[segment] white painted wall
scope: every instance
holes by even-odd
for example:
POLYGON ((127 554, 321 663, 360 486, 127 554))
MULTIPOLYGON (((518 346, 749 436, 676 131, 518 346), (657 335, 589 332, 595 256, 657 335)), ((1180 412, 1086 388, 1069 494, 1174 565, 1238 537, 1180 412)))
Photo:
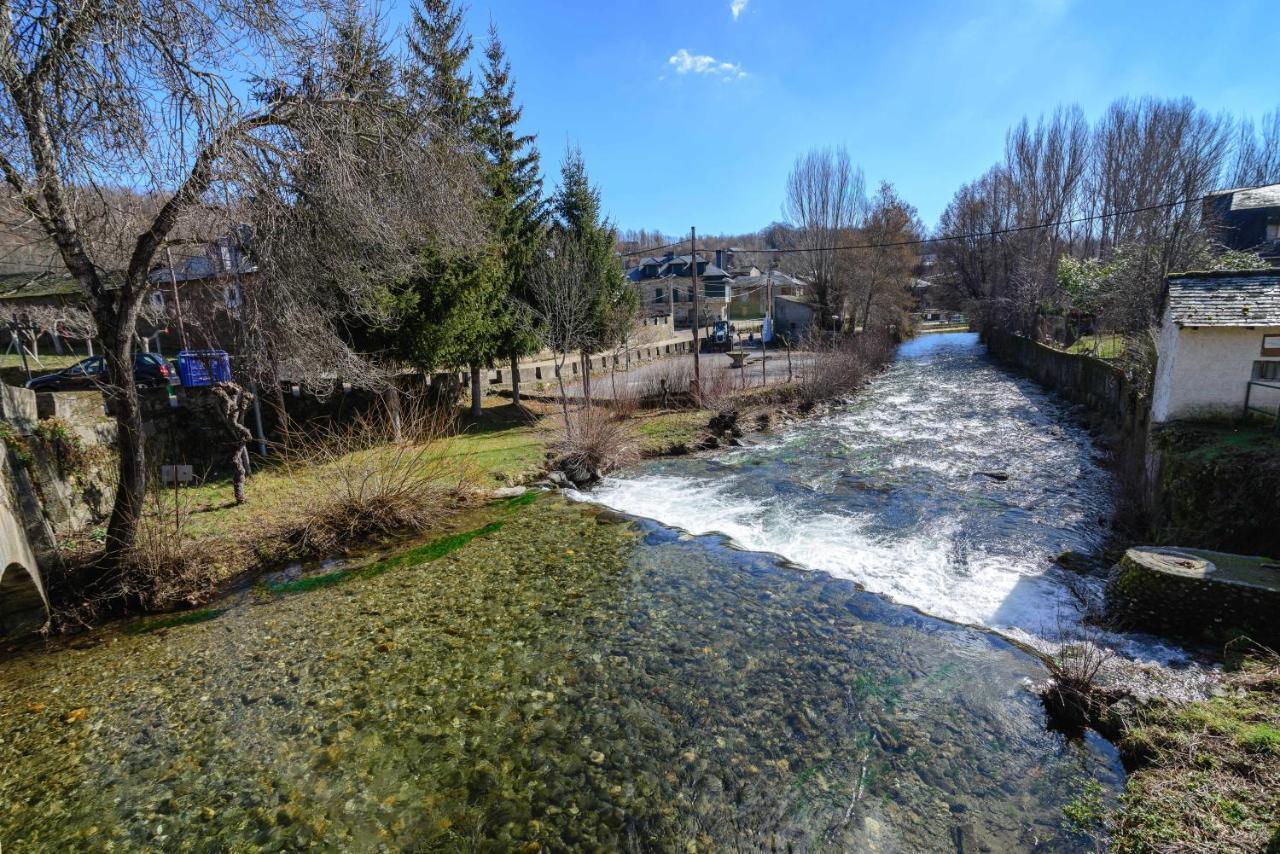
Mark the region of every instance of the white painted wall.
MULTIPOLYGON (((1265 359, 1261 355, 1263 336, 1280 334, 1280 327, 1214 327, 1180 328, 1173 324, 1166 311, 1157 344, 1158 360, 1152 406, 1152 420, 1156 423, 1181 419, 1209 417, 1239 417, 1243 411, 1247 382, 1253 377, 1253 362, 1265 359)), ((1254 405, 1280 406, 1280 392, 1254 387, 1254 405)))

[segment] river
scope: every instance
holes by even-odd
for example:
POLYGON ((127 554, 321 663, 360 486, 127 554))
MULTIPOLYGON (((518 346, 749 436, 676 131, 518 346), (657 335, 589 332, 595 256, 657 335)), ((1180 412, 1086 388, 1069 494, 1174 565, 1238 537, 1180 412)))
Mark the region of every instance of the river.
POLYGON ((1062 809, 1089 791, 1108 804, 1124 782, 1118 758, 1105 741, 1051 733, 1028 683, 1045 678, 1042 661, 1003 635, 1035 637, 1070 604, 1047 566, 1057 552, 1096 550, 1103 541, 1111 484, 1090 442, 1054 401, 989 365, 971 337, 939 336, 912 343, 855 404, 756 447, 651 464, 607 483, 592 497, 628 515, 550 496, 499 512, 502 527, 431 563, 287 596, 256 588, 228 598, 215 620, 144 633, 114 626, 68 644, 19 652, 0 662, 0 844, 12 851, 69 849, 590 850, 1093 851, 1066 823, 1062 809))
MULTIPOLYGON (((1101 556, 1112 516, 1115 483, 1089 433, 1073 419, 1068 406, 1029 381, 1004 372, 989 359, 974 333, 924 335, 901 346, 897 360, 852 403, 754 446, 707 456, 662 460, 610 480, 592 492, 589 500, 698 534, 721 533, 743 548, 776 554, 800 566, 856 582, 868 590, 941 619, 988 628, 1039 648, 1051 648, 1060 637, 1078 633, 1083 601, 1100 595, 1100 582, 1059 569, 1054 559, 1070 551, 1077 559, 1101 556)), ((1182 655, 1148 638, 1108 637, 1112 643, 1134 657, 1169 661, 1182 655)))

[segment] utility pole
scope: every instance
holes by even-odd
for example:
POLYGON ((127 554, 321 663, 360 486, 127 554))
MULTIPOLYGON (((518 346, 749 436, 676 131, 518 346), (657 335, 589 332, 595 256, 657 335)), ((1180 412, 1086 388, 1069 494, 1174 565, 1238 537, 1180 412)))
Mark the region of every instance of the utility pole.
POLYGON ((696 234, 696 227, 691 227, 691 264, 693 304, 692 331, 692 337, 694 360, 694 382, 697 389, 697 394, 700 399, 699 329, 700 323, 700 314, 696 234))
POLYGON ((767 385, 767 336, 771 329, 771 322, 772 304, 771 297, 772 267, 771 265, 766 274, 765 299, 765 316, 761 331, 762 375, 762 387, 767 385))

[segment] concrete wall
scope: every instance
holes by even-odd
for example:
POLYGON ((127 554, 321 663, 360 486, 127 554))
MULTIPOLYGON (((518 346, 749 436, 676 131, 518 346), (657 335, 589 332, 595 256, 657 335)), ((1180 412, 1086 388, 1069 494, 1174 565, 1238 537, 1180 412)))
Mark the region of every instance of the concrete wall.
MULTIPOLYGON (((1166 312, 1158 342, 1159 359, 1153 395, 1152 419, 1155 424, 1180 419, 1200 419, 1218 417, 1239 417, 1243 415, 1247 384, 1252 379, 1254 361, 1280 361, 1280 357, 1261 357, 1263 335, 1280 335, 1280 327, 1180 327, 1173 324, 1166 312)), ((1255 386, 1253 405, 1275 407, 1280 404, 1280 393, 1255 386)))

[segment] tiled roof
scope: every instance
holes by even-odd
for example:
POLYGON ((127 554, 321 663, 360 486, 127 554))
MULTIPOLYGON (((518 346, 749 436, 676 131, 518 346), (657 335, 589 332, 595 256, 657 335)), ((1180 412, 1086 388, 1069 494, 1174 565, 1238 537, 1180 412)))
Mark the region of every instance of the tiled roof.
POLYGON ((1169 277, 1168 305, 1173 322, 1180 326, 1280 326, 1280 269, 1246 272, 1188 273, 1169 277))
POLYGON ((0 275, 0 299, 31 299, 78 295, 81 291, 78 281, 64 270, 43 272, 11 273, 0 275))

